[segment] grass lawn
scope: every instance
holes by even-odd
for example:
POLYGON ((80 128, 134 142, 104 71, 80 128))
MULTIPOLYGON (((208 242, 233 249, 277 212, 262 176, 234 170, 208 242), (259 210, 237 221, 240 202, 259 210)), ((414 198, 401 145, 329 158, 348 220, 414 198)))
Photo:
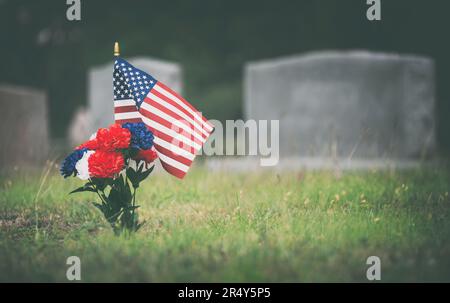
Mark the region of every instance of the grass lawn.
POLYGON ((305 172, 278 174, 273 172, 240 174, 211 173, 196 167, 182 182, 166 174, 154 175, 144 182, 138 193, 139 215, 148 222, 137 234, 129 238, 115 236, 99 212, 90 202, 96 201, 96 194, 90 193, 68 195, 69 191, 84 184, 76 178, 64 180, 53 168, 47 178, 19 175, 0 178, 0 281, 66 281, 66 258, 73 255, 81 258, 82 281, 215 282, 243 282, 247 281, 288 282, 366 281, 366 259, 373 255, 381 257, 382 282, 405 281, 450 281, 450 172, 445 169, 429 169, 406 171, 344 172, 339 178, 330 172, 305 172))

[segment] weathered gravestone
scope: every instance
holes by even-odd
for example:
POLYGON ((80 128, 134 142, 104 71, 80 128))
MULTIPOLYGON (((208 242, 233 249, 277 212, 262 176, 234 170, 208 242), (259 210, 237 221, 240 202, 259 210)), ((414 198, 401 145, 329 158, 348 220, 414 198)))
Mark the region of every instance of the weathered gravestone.
POLYGON ((79 107, 75 112, 69 126, 68 131, 68 143, 71 148, 77 146, 87 140, 93 132, 92 129, 92 118, 90 112, 87 108, 83 107, 79 107))
POLYGON ((276 119, 280 121, 280 158, 292 156, 299 157, 351 159, 415 159, 433 152, 435 142, 434 125, 435 84, 433 60, 422 57, 364 52, 322 52, 247 64, 245 71, 245 111, 246 119, 276 119))
POLYGON ((48 120, 47 98, 45 93, 32 89, 14 86, 4 85, 0 85, 0 106, 2 110, 2 115, 0 131, 2 141, 0 149, 0 165, 1 169, 25 166, 33 166, 41 164, 48 157, 49 147, 48 120))
MULTIPOLYGON (((113 86, 112 82, 113 72, 113 61, 110 63, 91 69, 88 78, 88 102, 89 114, 91 118, 91 127, 90 134, 101 127, 106 127, 114 122, 113 108, 113 86)), ((176 63, 146 58, 138 57, 136 58, 126 59, 134 66, 148 73, 177 92, 181 93, 182 87, 182 71, 180 66, 176 63)))

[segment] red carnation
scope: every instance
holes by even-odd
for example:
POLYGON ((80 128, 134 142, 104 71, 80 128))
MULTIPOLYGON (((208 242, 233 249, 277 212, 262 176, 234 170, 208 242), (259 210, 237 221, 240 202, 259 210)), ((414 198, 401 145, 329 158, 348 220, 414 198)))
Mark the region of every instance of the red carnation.
POLYGON ((147 162, 145 163, 150 163, 154 161, 158 157, 156 152, 154 149, 150 149, 148 150, 139 150, 139 152, 132 158, 135 160, 141 160, 147 162))
POLYGON ((96 138, 91 140, 90 140, 82 144, 75 148, 77 150, 79 150, 83 148, 87 148, 89 150, 94 150, 98 149, 98 142, 96 138))
POLYGON ((104 128, 100 128, 97 132, 96 139, 98 143, 98 149, 106 151, 114 151, 118 149, 124 149, 129 147, 131 138, 131 134, 128 129, 124 128, 119 124, 112 124, 108 129, 104 128))
POLYGON ((112 178, 118 174, 122 170, 124 166, 124 159, 123 155, 119 152, 111 152, 100 150, 98 150, 90 156, 88 160, 89 169, 89 173, 91 177, 102 178, 112 178))

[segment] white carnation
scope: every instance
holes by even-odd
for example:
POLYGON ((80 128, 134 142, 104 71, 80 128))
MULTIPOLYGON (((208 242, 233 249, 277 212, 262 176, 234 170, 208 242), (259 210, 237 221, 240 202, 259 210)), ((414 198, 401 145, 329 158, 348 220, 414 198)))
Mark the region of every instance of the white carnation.
POLYGON ((93 151, 88 151, 86 152, 85 152, 82 158, 76 163, 75 167, 77 171, 77 177, 81 179, 82 180, 86 180, 90 178, 89 172, 89 168, 88 161, 89 157, 95 152, 93 151))

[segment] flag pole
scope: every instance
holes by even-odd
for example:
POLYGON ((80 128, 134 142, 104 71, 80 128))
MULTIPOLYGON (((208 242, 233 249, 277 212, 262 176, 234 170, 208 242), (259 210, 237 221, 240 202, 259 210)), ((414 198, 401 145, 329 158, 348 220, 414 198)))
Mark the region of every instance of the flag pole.
POLYGON ((114 56, 116 56, 116 57, 120 55, 120 52, 119 43, 116 41, 114 45, 114 56))

